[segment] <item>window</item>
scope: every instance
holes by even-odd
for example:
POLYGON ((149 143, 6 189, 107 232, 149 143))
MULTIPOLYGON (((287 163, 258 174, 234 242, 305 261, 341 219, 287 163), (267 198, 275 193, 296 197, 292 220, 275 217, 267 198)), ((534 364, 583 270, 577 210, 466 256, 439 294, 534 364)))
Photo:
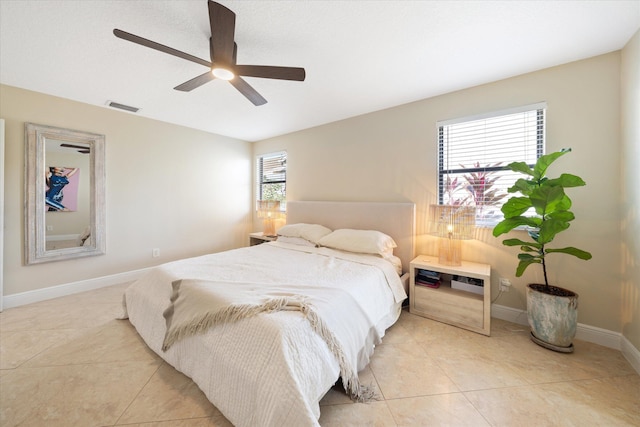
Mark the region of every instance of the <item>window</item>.
POLYGON ((523 161, 532 166, 544 152, 545 122, 546 103, 540 103, 511 110, 464 118, 438 122, 438 190, 439 204, 452 205, 467 205, 476 207, 476 224, 483 226, 493 226, 502 219, 501 207, 508 198, 507 190, 522 175, 506 169, 506 165, 515 161, 523 161))
POLYGON ((256 196, 256 200, 275 200, 280 201, 281 210, 286 211, 286 179, 287 157, 286 152, 278 152, 276 153, 271 153, 258 156, 256 163, 256 179, 257 183, 256 196))

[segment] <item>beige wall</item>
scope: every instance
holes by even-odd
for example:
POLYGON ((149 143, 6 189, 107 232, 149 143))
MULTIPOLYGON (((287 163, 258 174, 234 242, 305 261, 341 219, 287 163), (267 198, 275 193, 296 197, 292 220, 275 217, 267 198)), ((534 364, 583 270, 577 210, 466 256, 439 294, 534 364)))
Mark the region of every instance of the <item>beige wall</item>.
POLYGON ((5 185, 4 294, 8 295, 139 269, 168 261, 246 245, 251 217, 251 144, 237 140, 144 118, 110 109, 93 106, 7 86, 0 86, 0 117, 6 120, 5 185), (106 135, 106 206, 107 254, 100 256, 28 266, 23 265, 24 203, 24 122, 82 130, 106 135), (162 256, 152 259, 152 248, 159 248, 162 256))
MULTIPOLYGON (((285 148, 288 153, 288 200, 341 200, 412 201, 417 204, 417 253, 436 254, 434 239, 424 234, 427 205, 436 199, 436 121, 443 120, 543 101, 547 101, 547 152, 571 146, 574 152, 558 161, 549 172, 555 174, 562 169, 583 177, 587 183, 586 187, 574 189, 571 193, 577 218, 565 235, 557 238, 559 244, 570 244, 592 252, 593 260, 587 262, 560 256, 550 261, 550 281, 580 293, 579 322, 613 331, 621 331, 620 219, 620 51, 452 93, 255 143, 255 155, 285 148)), ((518 309, 525 309, 524 287, 527 283, 541 280, 541 274, 530 268, 523 278, 514 278, 517 248, 507 248, 491 235, 491 229, 482 229, 476 241, 464 242, 463 258, 492 264, 492 294, 496 297, 499 277, 510 278, 514 285, 511 292, 503 294, 496 303, 518 309)))
POLYGON ((640 32, 639 30, 622 51, 621 72, 621 95, 622 161, 622 195, 621 202, 622 254, 621 258, 622 270, 622 287, 621 291, 622 307, 622 333, 636 348, 640 350, 640 244, 638 240, 640 233, 640 55, 640 32))

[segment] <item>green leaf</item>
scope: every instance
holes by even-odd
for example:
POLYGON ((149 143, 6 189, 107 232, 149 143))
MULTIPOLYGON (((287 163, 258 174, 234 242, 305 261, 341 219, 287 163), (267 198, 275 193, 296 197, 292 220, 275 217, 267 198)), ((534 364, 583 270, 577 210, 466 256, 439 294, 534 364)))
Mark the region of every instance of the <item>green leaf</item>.
POLYGON ((541 247, 542 246, 534 242, 527 242, 520 239, 514 238, 510 239, 506 239, 501 243, 506 246, 518 246, 520 245, 533 246, 537 247, 536 251, 540 249, 541 247))
MULTIPOLYGON (((554 211, 567 211, 571 208, 572 204, 572 202, 570 198, 565 194, 561 201, 556 205, 552 207, 554 211)), ((546 212, 549 214, 550 212, 551 211, 546 212)))
POLYGON ((547 181, 548 184, 553 185, 558 185, 567 188, 585 186, 586 182, 581 178, 575 175, 571 174, 561 174, 559 178, 551 179, 547 181))
POLYGON ((518 216, 527 211, 531 206, 531 200, 527 197, 512 197, 505 202, 500 210, 503 212, 505 218, 510 218, 518 216))
POLYGON ((495 238, 500 235, 508 232, 519 226, 524 226, 537 227, 538 224, 536 223, 535 218, 532 218, 521 216, 511 218, 507 218, 503 220, 494 227, 493 234, 495 238))
POLYGON ((545 253, 563 253, 575 256, 583 260, 588 260, 592 258, 591 253, 582 250, 574 247, 564 247, 566 248, 552 249, 547 249, 545 253))
POLYGON ((534 171, 524 162, 513 162, 509 164, 508 163, 507 168, 508 168, 515 172, 519 172, 527 175, 534 176, 534 171))
POLYGON ((547 168, 558 158, 567 153, 571 151, 570 147, 569 149, 563 149, 560 151, 544 155, 539 158, 536 163, 533 170, 534 174, 533 175, 537 180, 545 176, 547 168))
POLYGON ((575 215, 570 211, 564 210, 560 211, 558 211, 549 213, 547 214, 547 218, 552 219, 554 219, 567 222, 571 221, 575 219, 575 215))
POLYGON ((557 209, 556 206, 561 203, 565 195, 563 188, 559 186, 542 186, 534 190, 529 197, 530 200, 537 213, 542 216, 557 209))
POLYGON ((514 185, 507 189, 508 193, 515 193, 519 192, 525 195, 529 195, 534 188, 536 188, 536 183, 532 181, 526 180, 520 177, 514 184, 514 185))
POLYGON ((542 223, 540 227, 539 234, 538 242, 542 244, 546 244, 552 241, 557 234, 565 229, 569 228, 570 224, 565 221, 553 219, 548 219, 542 223))
POLYGON ((516 277, 521 277, 528 266, 534 264, 538 264, 542 262, 538 259, 532 258, 524 260, 521 259, 517 267, 516 272, 516 277))

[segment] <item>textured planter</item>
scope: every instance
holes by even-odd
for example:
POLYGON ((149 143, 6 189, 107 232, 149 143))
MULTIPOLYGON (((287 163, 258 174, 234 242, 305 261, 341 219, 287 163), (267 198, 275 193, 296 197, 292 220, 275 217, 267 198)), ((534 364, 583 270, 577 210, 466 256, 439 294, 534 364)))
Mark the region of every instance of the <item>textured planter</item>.
POLYGON ((569 296, 557 296, 541 292, 531 287, 542 286, 530 283, 527 287, 527 313, 533 341, 542 346, 560 352, 573 352, 572 341, 576 334, 578 301, 578 294, 562 288, 556 288, 569 296))

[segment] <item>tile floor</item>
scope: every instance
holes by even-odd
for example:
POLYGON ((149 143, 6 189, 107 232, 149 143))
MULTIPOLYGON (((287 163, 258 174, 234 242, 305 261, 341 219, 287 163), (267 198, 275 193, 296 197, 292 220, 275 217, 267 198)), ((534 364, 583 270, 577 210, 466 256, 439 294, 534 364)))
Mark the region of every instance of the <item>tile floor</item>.
MULTIPOLYGON (((581 341, 575 342, 576 351, 570 355, 551 352, 532 343, 522 326, 494 319, 490 338, 403 312, 399 322, 388 331, 383 344, 377 348, 371 363, 361 374, 362 381, 378 387, 378 399, 371 403, 355 404, 334 388, 322 399, 320 425, 325 426, 367 425, 377 426, 640 426, 640 377, 618 351, 581 341)), ((0 314, 0 426, 79 426, 200 427, 231 425, 189 379, 169 366, 147 348, 128 321, 117 320, 124 284, 6 310, 0 314)))

